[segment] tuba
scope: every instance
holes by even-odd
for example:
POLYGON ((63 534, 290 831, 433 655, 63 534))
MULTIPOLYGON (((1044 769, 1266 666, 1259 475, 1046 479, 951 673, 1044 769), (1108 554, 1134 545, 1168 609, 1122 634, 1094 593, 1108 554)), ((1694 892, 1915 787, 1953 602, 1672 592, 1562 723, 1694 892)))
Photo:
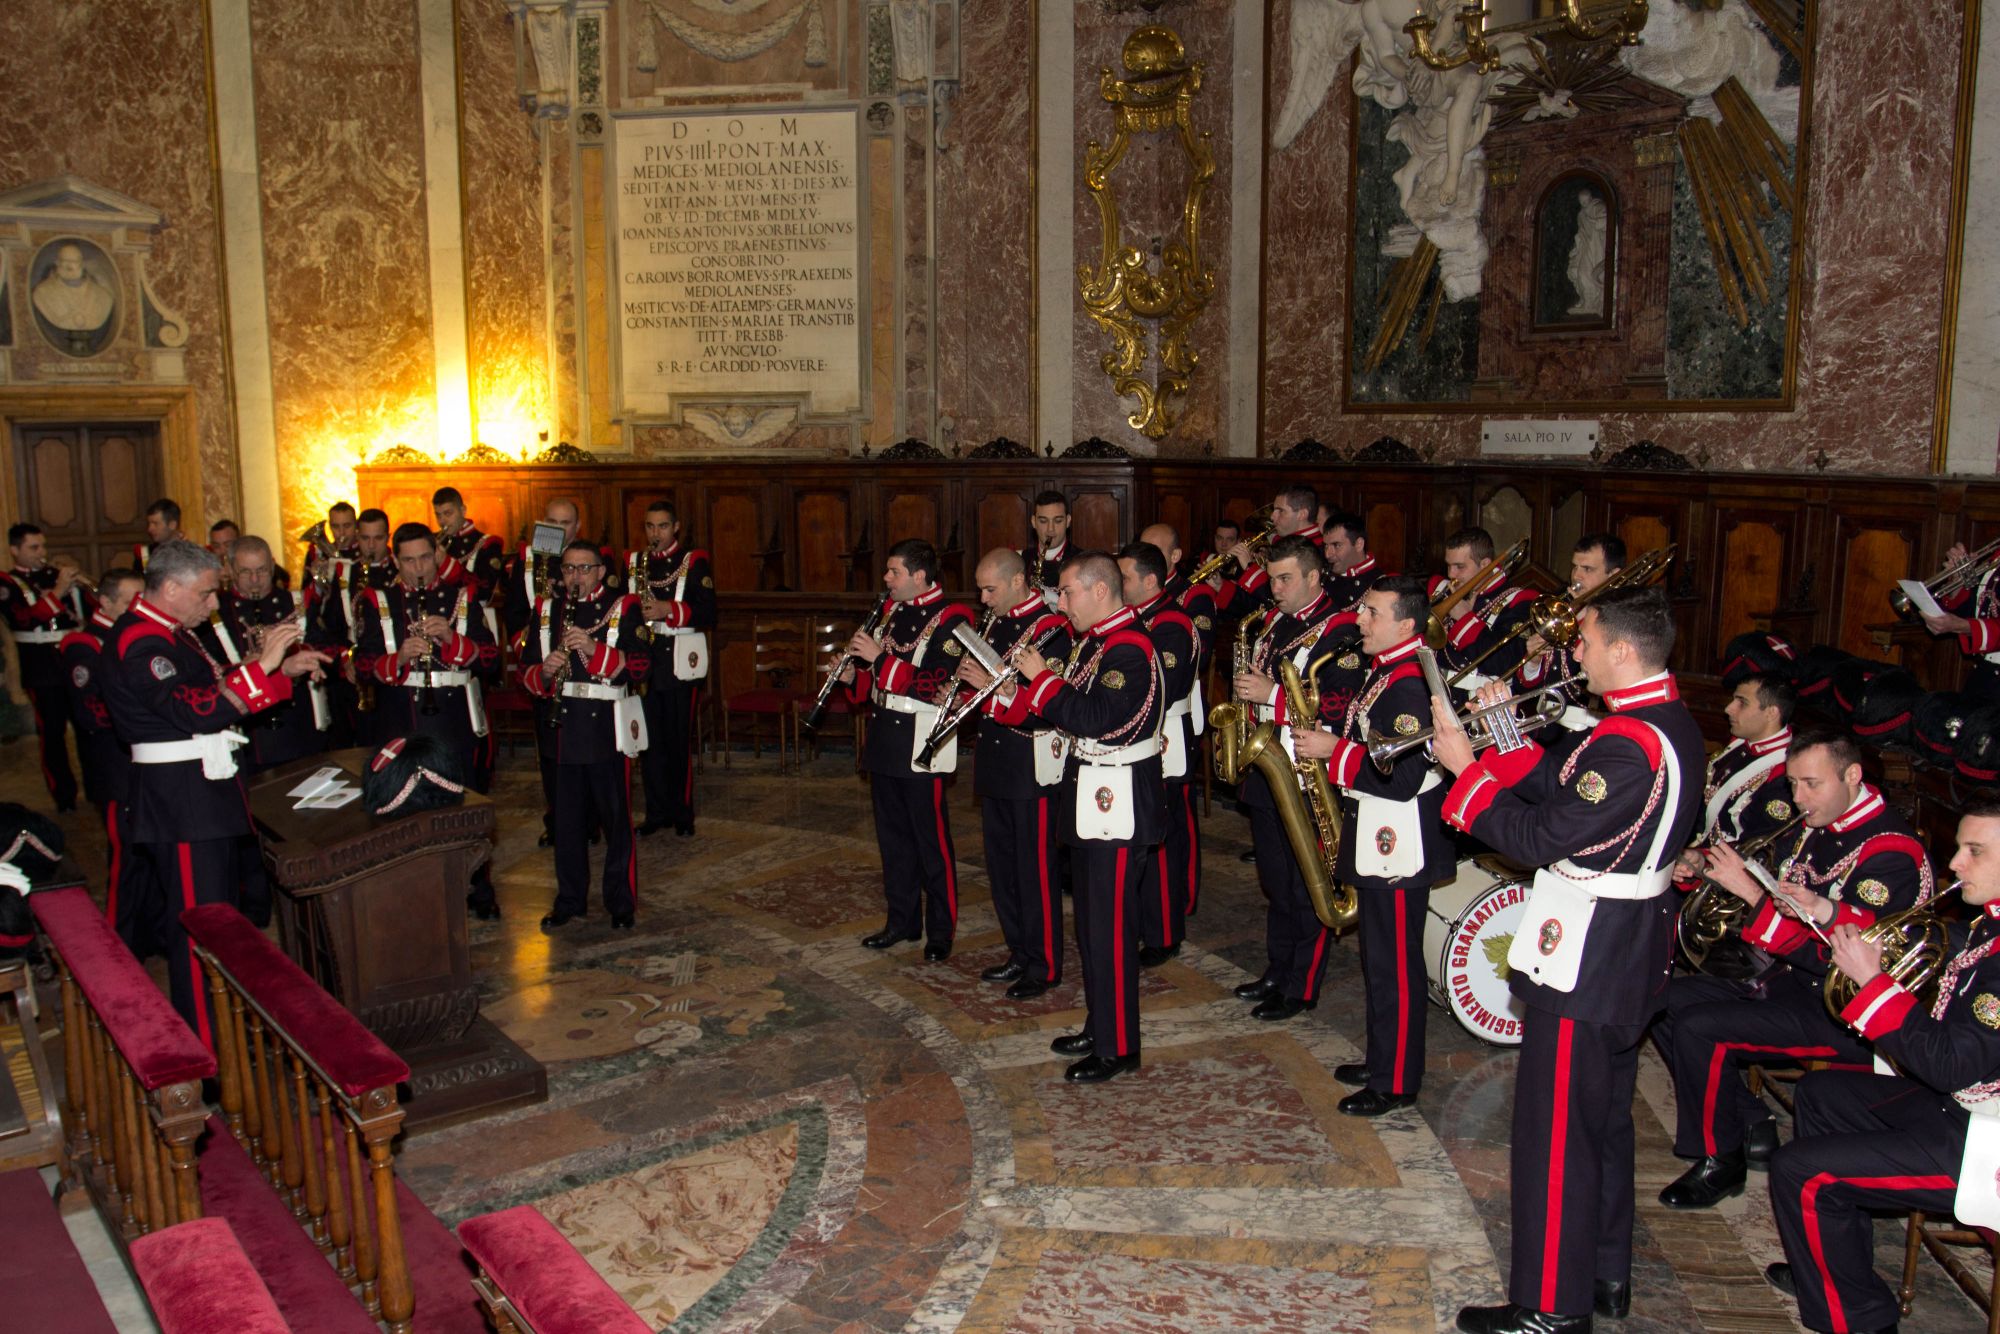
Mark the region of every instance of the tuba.
MULTIPOLYGON (((1676 934, 1683 956, 1696 971, 1724 979, 1745 980, 1761 972, 1769 958, 1741 941, 1741 931, 1750 918, 1750 905, 1705 876, 1700 885, 1685 897, 1677 917, 1676 934)), ((1801 825, 1801 815, 1758 838, 1746 841, 1737 851, 1746 861, 1755 859, 1801 825)))
MULTIPOLYGON (((1207 719, 1215 737, 1213 763, 1217 777, 1226 784, 1234 784, 1247 763, 1242 754, 1253 733, 1252 708, 1248 703, 1228 698, 1211 708, 1207 719)), ((1231 679, 1252 669, 1253 663, 1252 643, 1258 629, 1257 616, 1244 617, 1237 627, 1234 644, 1231 679)))
MULTIPOLYGON (((1939 898, 1962 889, 1965 883, 1959 880, 1925 903, 1882 918, 1861 932, 1863 940, 1881 945, 1881 970, 1905 990, 1911 992, 1928 1012, 1935 999, 1935 990, 1950 954, 1950 939, 1946 921, 1935 911, 1939 898)), ((1823 982, 1823 996, 1828 1011, 1837 1019, 1861 989, 1840 968, 1830 965, 1823 982)))
MULTIPOLYGON (((1340 846, 1340 811, 1323 762, 1293 760, 1278 742, 1278 725, 1268 722, 1257 725, 1246 743, 1236 750, 1239 772, 1253 766, 1263 773, 1281 823, 1319 921, 1337 934, 1352 928, 1358 920, 1358 893, 1351 887, 1339 885, 1335 878, 1340 846)), ((1307 683, 1289 660, 1279 664, 1280 679, 1292 717, 1309 718, 1317 716, 1319 702, 1316 690, 1307 683)), ((1306 677, 1312 676, 1322 657, 1309 666, 1306 677)))

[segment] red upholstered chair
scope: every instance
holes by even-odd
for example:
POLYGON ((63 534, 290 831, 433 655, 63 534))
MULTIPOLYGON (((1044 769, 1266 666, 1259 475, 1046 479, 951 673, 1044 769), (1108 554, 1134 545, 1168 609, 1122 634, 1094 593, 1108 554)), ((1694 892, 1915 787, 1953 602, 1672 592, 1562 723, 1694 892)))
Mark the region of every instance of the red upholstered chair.
POLYGON ((724 694, 721 705, 722 748, 725 767, 730 763, 733 721, 739 715, 750 720, 753 758, 760 756, 766 723, 774 726, 781 763, 791 755, 788 736, 794 725, 796 701, 810 698, 801 685, 811 680, 806 670, 808 626, 802 618, 758 615, 752 625, 752 684, 746 689, 724 694))
POLYGON ((1931 1220, 1923 1211, 1912 1211, 1909 1218, 1904 1266, 1898 1296, 1901 1314, 1911 1316, 1919 1254, 1928 1249, 1934 1259, 1987 1317, 1987 1334, 2000 1334, 2000 1234, 1989 1228, 1960 1226, 1953 1220, 1931 1220), (1959 1252, 1963 1248, 1977 1246, 1986 1250, 1989 1271, 1983 1274, 1974 1269, 1959 1252))
POLYGON ((523 1205, 466 1220, 458 1226, 458 1237, 479 1268, 472 1282, 496 1330, 531 1329, 537 1334, 648 1334, 652 1327, 636 1315, 571 1244, 533 1206, 523 1205))
POLYGON ((824 679, 824 664, 831 655, 842 650, 853 632, 851 622, 825 620, 815 622, 811 627, 808 672, 812 693, 800 698, 795 707, 795 734, 816 759, 820 741, 831 732, 844 730, 854 746, 856 773, 861 772, 862 753, 865 747, 868 719, 872 710, 869 703, 853 704, 845 687, 837 686, 829 699, 824 716, 818 729, 804 729, 803 722, 824 679))
POLYGON ((184 1222, 134 1239, 129 1250, 133 1266, 162 1334, 289 1334, 292 1328, 279 1311, 271 1295, 227 1222, 216 1216, 184 1222))

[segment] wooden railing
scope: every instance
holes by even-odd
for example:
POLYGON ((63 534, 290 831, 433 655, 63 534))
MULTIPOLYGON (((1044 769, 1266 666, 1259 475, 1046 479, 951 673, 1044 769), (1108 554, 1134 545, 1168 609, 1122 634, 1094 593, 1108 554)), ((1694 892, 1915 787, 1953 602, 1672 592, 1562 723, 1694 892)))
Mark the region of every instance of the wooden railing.
POLYGON ((401 1229, 391 1146, 403 1120, 396 1087, 410 1075, 407 1066, 242 917, 224 904, 192 909, 182 916, 206 975, 216 1016, 222 1112, 233 1136, 290 1207, 295 1218, 390 1334, 408 1334, 415 1301, 401 1229))
POLYGON ((202 1215, 194 1148, 209 1110, 202 1098, 202 1081, 216 1074, 216 1060, 178 1015, 110 927, 82 888, 32 894, 31 906, 54 951, 60 978, 66 1066, 65 1120, 72 1182, 86 1185, 102 1215, 125 1240, 202 1215))

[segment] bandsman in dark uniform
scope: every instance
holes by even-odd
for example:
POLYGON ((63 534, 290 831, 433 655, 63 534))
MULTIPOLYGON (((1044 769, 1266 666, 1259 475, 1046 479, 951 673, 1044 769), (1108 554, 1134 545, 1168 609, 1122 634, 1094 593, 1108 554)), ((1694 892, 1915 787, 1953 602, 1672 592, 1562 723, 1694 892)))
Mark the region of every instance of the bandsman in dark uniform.
POLYGON ((867 948, 880 949, 925 936, 925 959, 938 962, 950 957, 957 919, 956 867, 943 776, 956 768, 956 747, 942 747, 929 765, 919 768, 915 761, 937 718, 939 698, 947 698, 964 652, 951 627, 972 618, 966 606, 947 602, 937 584, 937 553, 929 542, 909 538, 891 547, 882 581, 887 592, 879 638, 857 631, 845 649, 852 662, 843 672, 853 704, 872 699, 874 712, 866 738, 863 763, 869 774, 887 909, 885 927, 861 941, 867 948))
POLYGON ((639 832, 647 835, 672 825, 679 837, 692 837, 695 826, 693 766, 700 690, 709 672, 710 635, 716 624, 717 611, 712 564, 706 551, 682 546, 677 510, 665 500, 650 504, 645 515, 646 548, 629 556, 627 587, 640 597, 651 638, 652 665, 644 696, 649 742, 642 761, 647 817, 639 832))
MULTIPOLYGON (((1459 600, 1452 608, 1446 647, 1439 656, 1449 675, 1479 659, 1527 617, 1537 599, 1533 589, 1508 585, 1504 571, 1495 570, 1484 579, 1479 590, 1459 600)), ((1455 588, 1471 578, 1497 554, 1494 541, 1484 528, 1472 527, 1453 532, 1445 541, 1446 574, 1442 580, 1433 579, 1428 593, 1433 600, 1442 595, 1447 584, 1455 588)), ((1478 671, 1459 682, 1462 689, 1473 690, 1489 681, 1507 681, 1526 657, 1526 636, 1519 636, 1479 662, 1478 671)))
POLYGON ((172 499, 160 498, 151 503, 144 513, 147 541, 133 545, 134 566, 143 573, 148 569, 152 553, 162 544, 173 541, 190 540, 181 532, 182 508, 172 499))
POLYGON ((1661 1203, 1677 1209, 1705 1208, 1742 1191, 1751 1157, 1762 1167, 1777 1145, 1777 1129, 1768 1108, 1743 1083, 1743 1065, 1815 1059, 1868 1066, 1867 1049, 1826 1012, 1821 992, 1830 957, 1821 934, 1838 921, 1868 927, 1880 916, 1929 900, 1935 887, 1927 852, 1906 823, 1862 777, 1860 746, 1845 733, 1817 727, 1796 733, 1788 748, 1784 767, 1804 829, 1781 845, 1788 854, 1774 867, 1779 893, 1794 913, 1783 913, 1733 848, 1722 842, 1707 851, 1710 878, 1757 909, 1742 939, 1783 961, 1774 974, 1747 982, 1698 974, 1676 978, 1654 1035, 1674 1077, 1678 1107, 1675 1152, 1694 1165, 1661 1192, 1661 1203), (1799 919, 1808 912, 1821 929, 1817 932, 1799 919))
POLYGON ((1188 616, 1196 635, 1198 654, 1187 722, 1191 735, 1188 782, 1168 786, 1169 818, 1179 829, 1168 840, 1185 853, 1186 917, 1193 918, 1198 912, 1201 883, 1201 834, 1196 806, 1200 759, 1197 747, 1206 727, 1207 702, 1204 697, 1218 625, 1214 589, 1207 583, 1191 583, 1182 569, 1183 553, 1177 532, 1167 524, 1153 524, 1141 533, 1140 540, 1156 546, 1166 558, 1169 573, 1165 587, 1168 599, 1188 616))
MULTIPOLYGON (((305 624, 303 599, 274 585, 275 567, 269 543, 255 535, 236 539, 224 568, 231 582, 218 593, 218 610, 195 632, 205 648, 226 670, 261 655, 262 638, 280 622, 300 622, 302 647, 321 633, 305 624)), ((236 758, 246 777, 323 750, 332 710, 321 683, 307 682, 296 685, 290 697, 241 725, 249 743, 236 758)), ((331 659, 338 655, 317 644, 331 659)))
MULTIPOLYGON (((374 685, 376 725, 387 739, 419 734, 437 737, 452 748, 461 774, 477 774, 473 762, 489 732, 483 697, 484 685, 499 676, 498 651, 468 583, 443 581, 433 531, 418 522, 399 525, 395 537, 397 579, 386 588, 363 591, 356 606, 358 636, 354 657, 357 672, 374 685)), ((499 915, 487 865, 480 866, 467 905, 482 919, 499 915)))
MULTIPOLYGON (((1446 820, 1519 864, 1541 867, 1509 956, 1511 989, 1526 1003, 1511 1130, 1511 1266, 1505 1305, 1462 1308, 1456 1324, 1468 1334, 1570 1334, 1590 1329, 1593 1312, 1617 1318, 1629 1311, 1634 1159, 1633 1103, 1640 1041, 1671 970, 1675 896, 1667 893, 1676 854, 1693 833, 1699 812, 1704 740, 1666 667, 1676 629, 1663 594, 1651 589, 1609 593, 1582 614, 1577 655, 1589 685, 1611 714, 1559 763, 1527 736, 1518 747, 1495 746, 1476 759, 1448 699, 1431 700, 1436 760, 1457 777, 1446 799, 1446 820)), ((1481 691, 1484 701, 1506 696, 1504 684, 1481 691)))
POLYGON ((232 519, 222 518, 210 525, 207 547, 222 562, 224 570, 228 570, 235 543, 241 536, 241 529, 232 519))
POLYGON ((319 626, 317 641, 337 648, 340 669, 331 676, 331 696, 334 706, 336 739, 341 742, 350 737, 365 745, 375 745, 395 734, 387 731, 377 710, 374 684, 356 674, 353 654, 362 626, 361 600, 371 591, 382 592, 398 583, 398 566, 390 549, 389 520, 384 510, 372 507, 360 512, 354 530, 354 556, 336 555, 331 561, 333 579, 317 581, 309 591, 309 616, 319 626))
MULTIPOLYGON (((1923 615, 1923 623, 1932 634, 1957 636, 1962 654, 1973 660, 1963 692, 1982 702, 2000 700, 2000 577, 2000 563, 1995 563, 1972 586, 1941 603, 1943 615, 1923 615)), ((1963 563, 1969 554, 1963 542, 1953 546, 1947 554, 1947 568, 1963 563)))
POLYGON ((97 582, 97 603, 83 629, 67 634, 59 648, 68 685, 72 721, 76 726, 86 794, 103 816, 107 840, 107 917, 136 957, 143 959, 159 950, 151 935, 155 922, 154 884, 150 863, 132 849, 129 789, 131 763, 127 746, 116 733, 104 694, 105 667, 111 652, 114 627, 143 587, 143 576, 125 567, 106 571, 97 582))
POLYGON ((636 850, 630 809, 631 761, 646 748, 644 712, 633 689, 646 682, 652 665, 640 599, 608 586, 603 552, 594 542, 573 539, 562 554, 562 592, 537 606, 522 658, 522 680, 531 694, 548 702, 548 721, 557 773, 554 811, 557 895, 541 926, 551 930, 587 913, 589 876, 588 823, 593 810, 601 822, 605 847, 601 894, 613 928, 631 928, 636 916, 636 850))
POLYGON ((1035 546, 1021 552, 1029 584, 1052 610, 1058 596, 1057 585, 1061 565, 1071 552, 1070 533, 1072 517, 1067 500, 1062 492, 1050 489, 1038 493, 1033 500, 1031 523, 1035 546))
POLYGON ((116 624, 101 684, 114 727, 130 746, 131 852, 146 859, 161 893, 153 900, 152 938, 165 945, 172 1003, 207 1044, 215 1045, 205 988, 179 914, 201 903, 237 901, 242 842, 251 832, 246 795, 232 751, 244 741, 234 725, 289 698, 296 678, 321 670, 326 658, 312 649, 293 651, 300 634, 295 622, 282 623, 266 635, 260 656, 228 670, 206 653, 192 632, 214 610, 222 572, 214 556, 191 542, 162 543, 151 555, 144 589, 116 624))
POLYGON ((1365 522, 1360 516, 1346 511, 1334 510, 1326 513, 1321 527, 1324 557, 1329 571, 1326 590, 1336 607, 1345 610, 1357 610, 1362 598, 1380 576, 1387 573, 1368 549, 1365 522))
POLYGON ((1143 866, 1165 834, 1166 806, 1159 751, 1168 697, 1156 651, 1121 598, 1118 565, 1102 552, 1078 552, 1066 560, 1059 577, 1059 602, 1076 635, 1069 657, 1053 663, 1030 648, 1018 660, 1030 713, 1071 738, 1060 808, 1063 841, 1074 859, 1077 930, 1088 1011, 1083 1031, 1054 1039, 1051 1050, 1079 1058, 1064 1071, 1069 1082, 1098 1083, 1140 1066, 1139 969, 1134 921, 1143 866))
MULTIPOLYGON (((1255 723, 1272 722, 1279 728, 1280 741, 1289 752, 1294 728, 1344 724, 1345 712, 1366 674, 1354 629, 1356 615, 1337 607, 1322 589, 1323 565, 1318 545, 1301 534, 1272 543, 1265 568, 1274 605, 1263 613, 1263 628, 1254 646, 1251 670, 1233 677, 1233 696, 1251 708, 1255 723), (1316 719, 1294 719, 1280 683, 1280 663, 1289 661, 1319 697, 1316 719)), ((1252 769, 1238 776, 1239 800, 1248 812, 1259 880, 1267 900, 1266 967, 1258 980, 1235 988, 1240 999, 1257 1002, 1253 1016, 1270 1021, 1286 1020, 1316 1006, 1333 936, 1317 915, 1263 771, 1252 769)))
MULTIPOLYGON (((1529 631, 1515 678, 1522 692, 1559 685, 1566 706, 1556 725, 1572 735, 1587 732, 1597 719, 1590 709, 1588 693, 1571 648, 1547 645, 1538 634, 1529 631)), ((1566 596, 1573 598, 1594 592, 1626 565, 1626 544, 1612 533, 1586 534, 1574 545, 1566 596)), ((1552 729, 1544 729, 1541 741, 1545 749, 1554 749, 1575 739, 1561 737, 1552 729)))
MULTIPOLYGON (((448 486, 434 491, 432 502, 440 554, 440 577, 450 581, 470 580, 476 605, 484 609, 490 609, 505 576, 505 552, 503 539, 497 534, 483 532, 467 515, 463 497, 456 488, 448 486)), ((488 615, 489 629, 493 630, 497 641, 497 616, 488 615)))
POLYGON ((1858 927, 1845 922, 1832 928, 1831 961, 1854 985, 1839 1018, 1894 1066, 1894 1074, 1829 1069, 1810 1072, 1796 1085, 1795 1137, 1772 1160, 1770 1196, 1787 1261, 1767 1267, 1767 1279, 1798 1299, 1800 1323, 1814 1331, 1895 1331, 1899 1301, 1874 1266, 1876 1214, 1916 1210, 1986 1229, 2000 1228, 2000 947, 2000 800, 1986 791, 1972 796, 1958 826, 1958 850, 1950 864, 1972 919, 1946 923, 1949 941, 1933 995, 1918 997, 1884 972, 1881 945, 1864 941, 1858 927))
POLYGON ((9 528, 11 569, 0 575, 0 606, 17 647, 22 682, 36 714, 42 774, 59 813, 76 810, 77 783, 68 758, 69 699, 58 646, 66 635, 83 627, 90 609, 73 564, 50 564, 44 531, 32 523, 16 523, 9 528))
POLYGON ((318 543, 308 540, 302 563, 303 580, 307 583, 319 582, 330 587, 330 573, 320 567, 322 561, 342 560, 352 562, 360 552, 356 536, 358 518, 355 506, 342 500, 329 507, 326 519, 320 527, 326 539, 324 551, 318 543))
POLYGON ((1440 818, 1446 789, 1422 749, 1404 752, 1385 776, 1367 757, 1367 738, 1414 735, 1429 723, 1429 689, 1416 656, 1429 611, 1424 582, 1418 577, 1382 576, 1363 597, 1356 614, 1362 649, 1371 659, 1369 677, 1347 707, 1339 731, 1299 731, 1293 737, 1299 758, 1328 761, 1328 777, 1340 793, 1342 833, 1337 882, 1357 888, 1366 1017, 1366 1060, 1336 1069, 1338 1079, 1363 1086, 1337 1108, 1347 1115, 1372 1116, 1415 1103, 1425 1068, 1427 985, 1423 945, 1431 885, 1453 874, 1453 851, 1440 818))
MULTIPOLYGON (((994 907, 1008 951, 1007 959, 982 971, 982 980, 1009 983, 1009 999, 1030 1000, 1062 982, 1064 951, 1059 802, 1065 755, 1060 733, 1030 717, 1025 691, 1004 702, 995 691, 985 702, 974 753, 974 791, 981 804, 985 856, 994 907)), ((1003 656, 1035 646, 1047 657, 1061 659, 1070 644, 1069 623, 1028 586, 1021 553, 997 547, 981 561, 974 578, 991 623, 981 632, 990 646, 1003 656)), ((968 654, 958 675, 972 692, 984 688, 990 678, 968 654)))
MULTIPOLYGON (((1247 541, 1239 539, 1229 552, 1241 572, 1235 579, 1218 578, 1215 589, 1216 606, 1222 611, 1238 621, 1269 605, 1272 599, 1267 562, 1259 565, 1247 541)), ((1316 522, 1319 503, 1317 493, 1310 485, 1294 484, 1280 491, 1272 502, 1273 547, 1278 539, 1297 536, 1311 543, 1317 551, 1323 547, 1324 537, 1316 522)))
POLYGON ((1162 728, 1161 768, 1168 814, 1162 840, 1145 863, 1139 895, 1141 940, 1139 960, 1143 967, 1156 967, 1178 955, 1185 933, 1185 919, 1191 892, 1189 868, 1194 856, 1187 824, 1179 817, 1192 806, 1185 789, 1192 787, 1197 741, 1191 718, 1199 699, 1198 679, 1200 644, 1192 619, 1172 601, 1165 588, 1166 558, 1156 545, 1138 540, 1117 552, 1123 604, 1132 609, 1136 624, 1154 643, 1166 696, 1166 714, 1162 728))
POLYGON ((1753 674, 1740 680, 1724 710, 1732 741, 1710 760, 1704 792, 1703 841, 1737 845, 1764 838, 1791 821, 1797 813, 1792 803, 1785 758, 1793 737, 1790 726, 1797 695, 1790 681, 1778 675, 1753 674))

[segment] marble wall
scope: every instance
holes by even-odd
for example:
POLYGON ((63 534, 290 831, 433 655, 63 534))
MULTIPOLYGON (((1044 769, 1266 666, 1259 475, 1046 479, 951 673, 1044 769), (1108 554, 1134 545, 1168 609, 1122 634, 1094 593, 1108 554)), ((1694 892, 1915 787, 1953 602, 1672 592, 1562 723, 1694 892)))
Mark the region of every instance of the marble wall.
POLYGON ((206 503, 214 514, 234 514, 240 502, 223 343, 219 240, 206 87, 205 7, 200 0, 81 0, 65 4, 9 7, 0 13, 0 86, 14 91, 15 109, 0 119, 0 182, 9 188, 68 173, 128 195, 164 214, 146 269, 161 299, 187 316, 186 376, 195 393, 206 503))

